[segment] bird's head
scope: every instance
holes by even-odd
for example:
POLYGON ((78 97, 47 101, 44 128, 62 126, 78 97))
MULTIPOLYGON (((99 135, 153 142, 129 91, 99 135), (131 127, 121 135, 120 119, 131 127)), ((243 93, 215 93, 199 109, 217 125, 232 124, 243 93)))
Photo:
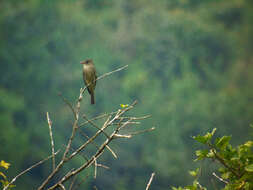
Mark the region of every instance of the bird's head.
POLYGON ((88 60, 81 61, 80 64, 88 64, 93 62, 92 59, 86 59, 88 60))

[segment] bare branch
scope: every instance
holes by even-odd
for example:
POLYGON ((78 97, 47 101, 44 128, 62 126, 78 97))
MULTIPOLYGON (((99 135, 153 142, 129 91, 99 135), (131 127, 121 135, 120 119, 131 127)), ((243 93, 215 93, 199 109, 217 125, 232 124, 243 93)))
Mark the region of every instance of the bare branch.
POLYGON ((51 143, 52 157, 52 170, 56 169, 55 168, 55 157, 54 152, 55 154, 54 145, 53 137, 52 128, 52 121, 50 119, 48 111, 46 114, 47 115, 47 119, 49 130, 50 137, 51 143))
POLYGON ((95 135, 94 135, 87 141, 82 145, 74 152, 69 156, 69 159, 73 158, 73 157, 81 151, 89 144, 93 142, 102 132, 102 129, 103 130, 107 127, 108 127, 107 123, 109 122, 110 116, 109 116, 107 120, 104 124, 102 128, 101 129, 101 130, 97 131, 95 135))
MULTIPOLYGON (((106 146, 107 145, 112 141, 114 136, 118 131, 119 127, 110 135, 110 138, 106 139, 104 143, 101 145, 99 149, 91 159, 81 166, 75 170, 67 174, 63 177, 54 185, 49 188, 49 190, 52 190, 69 179, 73 176, 76 175, 86 168, 87 168, 97 159, 101 156, 106 146)), ((119 110, 118 112, 112 120, 108 122, 107 123, 106 121, 107 125, 104 124, 105 127, 109 125, 111 123, 122 114, 126 111, 128 110, 126 108, 123 112, 123 110, 119 110)))
MULTIPOLYGON (((92 121, 107 117, 107 116, 112 115, 118 113, 116 112, 118 111, 114 112, 102 114, 90 119, 90 121, 92 121)), ((86 121, 84 122, 80 124, 79 123, 79 127, 81 127, 87 124, 88 123, 90 122, 88 121, 86 121)))
POLYGON ((122 117, 120 118, 126 119, 130 119, 131 118, 133 120, 141 120, 146 119, 151 117, 151 115, 144 115, 146 116, 136 117, 122 117))
POLYGON ((81 182, 74 186, 73 190, 78 189, 79 186, 80 188, 80 186, 89 176, 90 175, 86 175, 84 179, 83 177, 83 181, 82 179, 81 182))
POLYGON ((109 167, 101 164, 97 164, 98 167, 101 167, 107 169, 111 169, 109 167))
MULTIPOLYGON (((117 159, 117 156, 113 150, 108 146, 105 147, 110 151, 113 156, 113 157, 117 159)), ((88 141, 90 138, 90 137, 82 131, 81 130, 79 131, 82 136, 84 136, 88 141)), ((99 148, 94 142, 90 142, 98 149, 99 148)))
MULTIPOLYGON (((99 135, 103 133, 108 138, 99 146, 95 146, 98 148, 95 154, 83 164, 79 168, 71 170, 65 175, 61 178, 53 185, 48 189, 60 188, 65 190, 64 184, 66 181, 77 175, 82 171, 90 166, 94 163, 95 167, 95 178, 97 174, 97 166, 107 168, 109 167, 97 163, 97 159, 103 154, 104 149, 108 149, 116 159, 117 156, 111 149, 108 145, 113 139, 118 138, 131 138, 132 134, 128 135, 124 134, 117 134, 120 130, 128 125, 133 124, 139 124, 139 122, 132 121, 146 118, 150 116, 138 117, 122 117, 124 113, 134 108, 138 101, 134 101, 130 106, 108 114, 103 114, 89 120, 85 115, 83 116, 87 121, 78 125, 79 118, 80 114, 80 108, 83 97, 84 92, 90 84, 85 87, 80 89, 80 93, 77 101, 74 107, 67 99, 60 95, 65 103, 66 103, 71 110, 74 116, 74 119, 72 127, 72 132, 69 138, 64 152, 61 160, 57 166, 53 165, 53 170, 40 186, 38 190, 44 189, 59 171, 63 166, 66 162, 70 161, 73 157, 79 154, 83 150, 91 143, 94 143, 94 141, 99 135), (71 153, 69 151, 73 149, 72 144, 77 132, 79 127, 88 123, 89 123, 98 130, 92 137, 88 137, 87 141, 76 149, 71 153), (104 117, 108 117, 107 119, 101 127, 97 126, 93 121, 104 117), (117 126, 115 130, 109 135, 105 133, 105 129, 110 126, 115 125, 115 122, 117 126)), ((96 79, 99 80, 108 76, 114 73, 124 69, 129 66, 127 65, 110 72, 106 73, 96 79)), ((51 123, 48 112, 47 114, 48 122, 51 128, 51 123)), ((71 187, 72 190, 74 182, 73 180, 71 187)), ((54 147, 54 144, 51 143, 51 146, 54 147)), ((54 152, 54 150, 51 151, 54 152)))
POLYGON ((78 123, 80 108, 80 104, 82 100, 83 96, 82 94, 82 90, 81 88, 77 104, 76 105, 76 110, 74 115, 75 119, 72 128, 72 132, 70 137, 66 148, 61 161, 60 162, 57 166, 51 173, 47 178, 41 185, 38 189, 38 190, 42 190, 46 185, 48 183, 64 164, 67 160, 68 160, 67 155, 68 154, 71 147, 72 142, 76 133, 76 131, 78 127, 78 123))
POLYGON ((115 133, 114 138, 131 138, 133 136, 130 135, 126 135, 116 134, 115 133))
POLYGON ((155 174, 154 171, 151 175, 151 176, 145 190, 148 190, 152 182, 153 178, 155 174))
POLYGON ((77 175, 76 177, 75 175, 69 187, 69 190, 72 190, 73 186, 74 188, 74 184, 76 180, 77 175))
POLYGON ((75 118, 76 115, 76 112, 74 108, 70 102, 65 98, 63 97, 61 93, 57 94, 60 96, 65 103, 71 110, 75 118))
MULTIPOLYGON (((130 122, 127 124, 133 124, 131 125, 135 124, 133 125, 138 125, 142 123, 140 122, 130 122)), ((124 122, 122 124, 122 121, 114 123, 110 124, 112 125, 119 125, 123 124, 124 122)))
MULTIPOLYGON (((95 123, 89 120, 86 116, 87 115, 83 115, 83 119, 84 118, 94 127, 99 130, 101 130, 95 123)), ((109 138, 109 134, 108 136, 102 129, 102 133, 108 138, 109 138)))
POLYGON ((108 76, 114 73, 122 70, 128 67, 128 65, 126 65, 122 67, 110 72, 104 74, 96 79, 96 81, 108 76))
POLYGON ((155 130, 155 127, 154 127, 144 130, 139 131, 131 133, 130 135, 136 135, 148 132, 155 130))

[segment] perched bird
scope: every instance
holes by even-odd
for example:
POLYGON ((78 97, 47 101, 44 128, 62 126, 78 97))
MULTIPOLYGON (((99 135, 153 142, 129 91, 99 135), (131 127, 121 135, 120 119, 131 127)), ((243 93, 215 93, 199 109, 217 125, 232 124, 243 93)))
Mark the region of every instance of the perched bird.
POLYGON ((94 65, 92 59, 87 59, 89 60, 86 60, 79 63, 83 64, 83 78, 84 82, 87 87, 88 91, 91 96, 91 104, 95 104, 94 93, 95 88, 96 84, 96 79, 97 79, 95 66, 94 65))

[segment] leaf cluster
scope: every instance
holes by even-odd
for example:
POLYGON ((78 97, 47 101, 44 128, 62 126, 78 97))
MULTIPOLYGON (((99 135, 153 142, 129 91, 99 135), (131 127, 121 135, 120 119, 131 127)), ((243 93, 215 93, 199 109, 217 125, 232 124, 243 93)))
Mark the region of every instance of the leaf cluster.
MULTIPOLYGON (((225 136, 214 138, 214 135, 216 131, 216 127, 212 131, 207 133, 203 135, 194 136, 193 139, 202 144, 206 147, 203 149, 197 150, 195 153, 197 157, 194 161, 198 161, 206 159, 217 162, 219 166, 218 172, 219 176, 214 171, 213 175, 220 181, 224 184, 223 190, 239 189, 243 189, 248 190, 253 189, 253 154, 252 149, 253 145, 253 141, 247 141, 244 143, 235 147, 230 144, 231 136, 225 136)), ((198 168, 194 171, 189 172, 191 176, 196 177, 192 185, 181 188, 183 187, 176 188, 174 187, 171 189, 176 190, 186 189, 193 190, 203 190, 207 188, 201 186, 198 180, 200 173, 200 169, 198 168)))

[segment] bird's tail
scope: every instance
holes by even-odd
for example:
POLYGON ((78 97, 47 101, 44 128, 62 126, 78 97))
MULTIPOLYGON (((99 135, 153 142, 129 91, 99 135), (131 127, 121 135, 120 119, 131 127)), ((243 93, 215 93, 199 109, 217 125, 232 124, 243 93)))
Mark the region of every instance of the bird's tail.
POLYGON ((94 93, 94 91, 92 91, 91 94, 91 104, 95 104, 94 93))

